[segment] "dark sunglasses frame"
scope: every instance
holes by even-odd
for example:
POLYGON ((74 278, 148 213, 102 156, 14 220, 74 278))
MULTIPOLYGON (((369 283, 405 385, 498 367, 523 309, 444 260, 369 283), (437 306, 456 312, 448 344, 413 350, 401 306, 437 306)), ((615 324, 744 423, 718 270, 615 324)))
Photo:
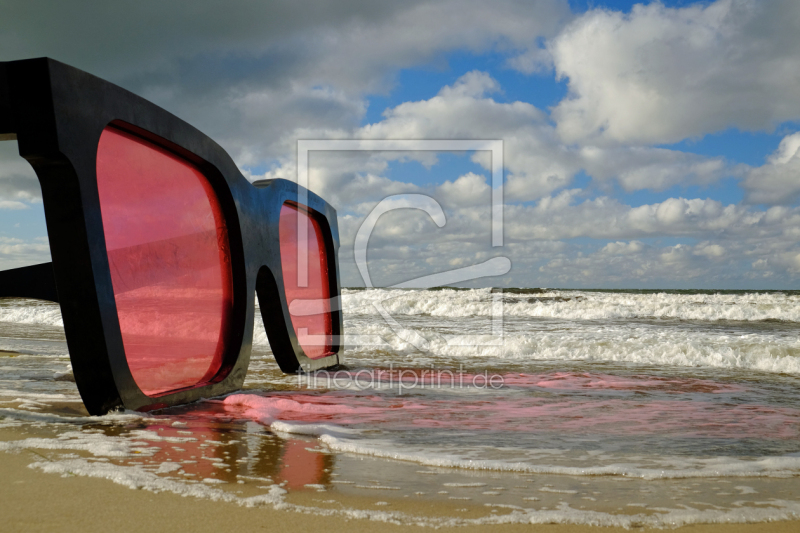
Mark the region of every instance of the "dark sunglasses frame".
POLYGON ((252 343, 256 294, 272 351, 283 373, 310 371, 338 365, 342 347, 342 315, 338 303, 340 294, 338 259, 339 237, 335 208, 315 194, 285 179, 250 183, 220 146, 196 129, 161 108, 113 84, 47 57, 0 63, 0 140, 17 139, 20 154, 33 166, 41 185, 52 263, 0 272, 0 296, 43 298, 59 302, 75 380, 88 412, 101 415, 115 408, 150 410, 225 394, 241 388, 249 363, 252 343), (125 356, 106 249, 96 175, 97 151, 101 133, 108 125, 141 137, 193 163, 206 176, 219 200, 228 228, 233 285, 233 312, 221 369, 213 379, 197 386, 152 397, 143 393, 133 378, 125 356), (294 204, 314 218, 322 230, 328 263, 332 332, 332 354, 314 360, 307 357, 297 340, 288 310, 281 266, 279 232, 280 209, 286 203, 294 204))

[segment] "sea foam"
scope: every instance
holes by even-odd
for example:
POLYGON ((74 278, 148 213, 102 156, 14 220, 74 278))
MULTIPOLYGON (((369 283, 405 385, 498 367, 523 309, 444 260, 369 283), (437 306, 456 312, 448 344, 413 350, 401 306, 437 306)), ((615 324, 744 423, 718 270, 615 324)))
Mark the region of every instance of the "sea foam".
POLYGON ((451 290, 407 290, 372 289, 368 290, 343 290, 343 313, 374 315, 379 313, 374 304, 379 303, 392 315, 423 315, 448 317, 493 316, 494 298, 499 298, 504 302, 503 311, 504 316, 551 318, 574 320, 625 319, 636 318, 669 318, 706 321, 752 321, 773 320, 800 322, 800 297, 778 292, 771 293, 701 294, 599 292, 577 291, 546 291, 536 295, 492 293, 491 289, 451 290))

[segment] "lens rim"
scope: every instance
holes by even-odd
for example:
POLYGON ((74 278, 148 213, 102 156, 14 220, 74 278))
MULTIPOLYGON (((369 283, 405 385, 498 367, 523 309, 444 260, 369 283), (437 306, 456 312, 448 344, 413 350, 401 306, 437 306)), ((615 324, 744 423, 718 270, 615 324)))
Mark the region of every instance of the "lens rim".
MULTIPOLYGON (((257 284, 257 291, 262 318, 271 346, 279 347, 277 351, 273 349, 274 355, 282 371, 286 373, 316 370, 338 364, 341 345, 343 319, 339 303, 341 294, 338 271, 338 234, 335 241, 327 218, 313 209, 288 199, 280 205, 290 205, 305 213, 319 225, 323 240, 328 271, 328 291, 331 302, 330 312, 331 328, 331 348, 328 355, 313 358, 308 356, 297 338, 285 296, 285 284, 281 260, 279 272, 275 273, 264 271, 260 272, 257 284), (279 328, 272 327, 273 322, 272 317, 281 314, 287 317, 290 326, 285 333, 279 328), (277 286, 283 293, 283 306, 277 306, 280 298, 276 298, 277 286), (294 357, 287 357, 290 353, 294 357)), ((274 184, 268 181, 254 182, 255 187, 269 187, 274 184)), ((278 214, 278 233, 280 229, 280 208, 278 214)), ((280 259, 280 245, 278 250, 280 259)))
MULTIPOLYGON (((230 298, 232 304, 234 292, 233 287, 233 274, 231 270, 230 244, 228 234, 228 224, 215 190, 199 168, 191 162, 171 151, 162 148, 159 144, 129 132, 112 124, 103 130, 98 148, 98 189, 105 234, 116 222, 126 224, 130 214, 120 219, 114 212, 113 204, 107 204, 108 201, 115 202, 108 194, 112 194, 120 179, 125 180, 131 179, 115 171, 117 167, 109 168, 101 163, 101 156, 107 160, 112 154, 103 151, 104 147, 111 149, 122 139, 130 143, 139 144, 138 148, 127 148, 137 150, 146 149, 157 153, 160 160, 169 165, 181 165, 202 176, 205 183, 195 182, 192 178, 191 183, 201 188, 204 195, 209 195, 208 206, 215 219, 222 218, 214 221, 217 228, 216 247, 213 253, 215 260, 221 260, 220 269, 223 275, 220 286, 223 294, 223 304, 220 327, 220 335, 214 344, 214 353, 202 355, 211 365, 205 373, 191 385, 180 387, 176 386, 169 388, 160 387, 157 391, 152 389, 152 373, 132 370, 132 374, 139 388, 152 399, 178 390, 195 388, 217 377, 225 357, 225 351, 230 349, 229 337, 232 321, 233 308, 223 305, 230 298), (101 174, 101 167, 105 169, 101 174)), ((137 174, 144 178, 145 188, 140 190, 145 191, 149 199, 156 199, 157 187, 152 187, 153 179, 157 174, 163 175, 163 167, 150 176, 137 174)), ((132 347, 127 336, 122 332, 128 366, 135 365, 136 357, 130 353, 132 347)), ((115 287, 114 298, 119 311, 120 301, 115 287)), ((182 268, 178 275, 186 274, 188 269, 182 268)), ((112 273, 112 286, 115 278, 113 268, 112 273)), ((130 311, 129 307, 123 304, 122 308, 130 311)), ((129 163, 130 161, 120 161, 123 165, 129 163)), ((171 213, 167 210, 167 217, 171 213)), ((114 232, 119 236, 119 231, 114 232)))
POLYGON ((290 193, 298 188, 294 183, 283 180, 263 180, 252 183, 255 187, 274 194, 279 206, 270 212, 271 231, 277 238, 274 254, 278 262, 273 268, 261 267, 257 276, 256 289, 262 320, 276 361, 284 373, 306 372, 338 366, 343 345, 343 317, 341 311, 341 292, 338 257, 339 239, 336 214, 332 207, 316 195, 308 191, 307 204, 301 204, 299 195, 290 193), (327 258, 329 291, 331 302, 331 354, 318 358, 308 358, 299 342, 295 333, 285 294, 282 265, 280 257, 280 208, 285 204, 291 204, 304 209, 316 220, 322 233, 327 258), (276 321, 274 317, 283 317, 283 321, 276 321))
MULTIPOLYGON (((330 262, 328 257, 327 248, 324 238, 324 231, 318 215, 309 209, 292 202, 286 202, 281 207, 281 218, 283 215, 285 208, 289 207, 297 213, 302 214, 307 218, 310 223, 315 224, 319 230, 319 237, 320 241, 318 244, 322 246, 324 255, 326 272, 330 270, 330 262)), ((332 337, 334 326, 332 308, 335 307, 335 302, 329 297, 332 293, 330 285, 330 275, 326 279, 329 308, 324 314, 329 315, 324 318, 330 321, 330 331, 325 333, 326 336, 332 337)), ((319 359, 327 356, 333 354, 333 347, 332 338, 330 338, 329 343, 325 345, 327 352, 321 355, 314 357, 308 355, 307 350, 303 345, 303 343, 298 340, 305 355, 311 359, 319 359)), ((284 287, 284 291, 287 291, 286 283, 287 279, 284 271, 283 242, 281 239, 281 262, 284 287)), ((297 328, 292 317, 292 326, 297 336, 297 328)), ((310 282, 310 269, 311 265, 309 261, 309 284, 310 282)), ((282 218, 280 224, 284 223, 282 218)), ((290 308, 292 303, 289 303, 290 308)))

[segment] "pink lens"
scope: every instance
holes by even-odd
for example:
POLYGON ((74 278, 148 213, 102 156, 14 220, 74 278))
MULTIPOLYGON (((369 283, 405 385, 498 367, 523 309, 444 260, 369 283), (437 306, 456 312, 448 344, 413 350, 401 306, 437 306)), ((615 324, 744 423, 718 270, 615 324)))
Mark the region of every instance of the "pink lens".
POLYGON ((102 133, 98 147, 97 180, 103 227, 118 317, 127 361, 134 379, 141 390, 149 396, 202 385, 214 377, 220 370, 233 303, 232 280, 227 229, 218 200, 205 176, 190 162, 142 138, 108 127, 102 133))
POLYGON ((332 328, 328 260, 323 236, 319 222, 305 211, 290 204, 283 204, 280 214, 280 249, 284 287, 293 327, 299 343, 308 358, 316 359, 332 354, 332 328))

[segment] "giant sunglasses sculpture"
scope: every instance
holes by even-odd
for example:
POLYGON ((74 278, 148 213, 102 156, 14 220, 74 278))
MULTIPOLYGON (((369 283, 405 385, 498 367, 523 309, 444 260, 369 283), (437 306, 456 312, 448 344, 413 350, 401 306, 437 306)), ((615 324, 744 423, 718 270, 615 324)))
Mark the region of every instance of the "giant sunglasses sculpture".
POLYGON ((17 139, 20 155, 31 163, 41 184, 52 263, 0 272, 0 296, 27 297, 57 301, 60 305, 75 381, 88 412, 100 415, 117 408, 149 410, 225 394, 241 387, 250 361, 256 294, 269 342, 281 370, 288 373, 326 368, 340 363, 342 316, 336 304, 340 291, 337 257, 339 243, 336 211, 318 196, 285 179, 248 183, 222 148, 199 131, 155 105, 108 82, 49 58, 0 63, 0 140, 17 139))

